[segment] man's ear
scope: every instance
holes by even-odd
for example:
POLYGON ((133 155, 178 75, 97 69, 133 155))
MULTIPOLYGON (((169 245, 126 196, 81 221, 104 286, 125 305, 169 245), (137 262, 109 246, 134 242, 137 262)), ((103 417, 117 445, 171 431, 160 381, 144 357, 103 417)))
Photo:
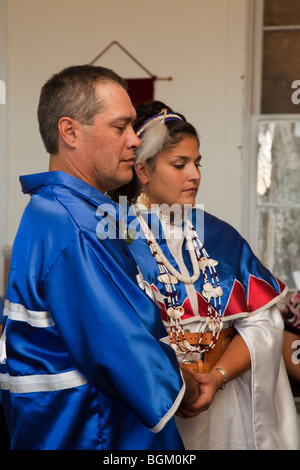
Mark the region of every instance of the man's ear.
POLYGON ((137 162, 136 164, 135 162, 135 169, 136 173, 140 180, 143 185, 147 184, 149 179, 148 175, 149 169, 147 164, 141 162, 137 162))
POLYGON ((74 148, 77 146, 78 136, 79 126, 78 122, 68 117, 61 117, 58 123, 58 127, 59 133, 62 139, 65 143, 67 145, 70 147, 74 148))

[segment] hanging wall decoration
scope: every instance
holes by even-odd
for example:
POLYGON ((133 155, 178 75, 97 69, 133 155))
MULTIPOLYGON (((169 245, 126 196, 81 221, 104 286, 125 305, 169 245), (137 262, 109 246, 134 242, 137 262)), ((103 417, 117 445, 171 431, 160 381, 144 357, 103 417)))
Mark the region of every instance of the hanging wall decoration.
POLYGON ((112 41, 109 45, 96 56, 90 64, 92 65, 96 63, 113 45, 116 45, 136 63, 149 77, 143 78, 125 78, 128 85, 128 93, 134 106, 152 101, 154 98, 154 84, 156 80, 172 80, 172 77, 168 77, 164 78, 155 76, 143 65, 126 49, 117 41, 112 41))

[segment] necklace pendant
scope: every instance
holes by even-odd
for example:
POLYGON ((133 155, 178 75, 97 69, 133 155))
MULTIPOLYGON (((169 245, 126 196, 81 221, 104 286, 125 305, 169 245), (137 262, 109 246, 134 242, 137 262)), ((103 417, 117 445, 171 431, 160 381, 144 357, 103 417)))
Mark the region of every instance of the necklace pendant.
POLYGON ((201 258, 198 263, 200 269, 203 270, 205 269, 207 265, 207 260, 208 262, 207 258, 201 258))
POLYGON ((167 273, 164 274, 160 275, 159 274, 158 279, 159 281, 164 284, 177 284, 178 282, 178 281, 175 276, 173 276, 167 273))
POLYGON ((204 297, 209 301, 210 301, 212 294, 211 296, 211 292, 208 292, 204 290, 202 292, 203 297, 204 297))
POLYGON ((206 282, 203 287, 203 290, 206 292, 212 292, 213 290, 213 286, 208 282, 206 282))
POLYGON ((167 313, 168 317, 172 319, 177 320, 184 314, 184 310, 183 307, 179 306, 174 308, 170 307, 167 309, 167 313))
POLYGON ((177 314, 178 316, 178 318, 182 316, 183 316, 184 312, 184 308, 182 306, 179 306, 175 307, 176 316, 177 314))
POLYGON ((183 342, 179 342, 178 347, 178 348, 180 351, 185 353, 186 352, 191 352, 192 350, 192 346, 186 341, 181 341, 183 342))
POLYGON ((207 266, 210 267, 214 267, 218 265, 218 261, 215 260, 210 258, 210 259, 207 260, 207 266))
POLYGON ((223 289, 219 286, 215 288, 216 295, 219 297, 221 297, 223 294, 223 289))
POLYGON ((219 286, 215 288, 214 288, 209 284, 208 283, 203 286, 203 289, 202 294, 205 298, 210 299, 211 297, 213 298, 217 298, 222 296, 223 295, 223 291, 221 287, 219 286))
POLYGON ((207 317, 206 322, 206 327, 208 331, 212 331, 214 335, 218 338, 219 336, 220 331, 223 329, 223 323, 221 319, 215 318, 207 317))
POLYGON ((167 310, 167 312, 166 312, 169 318, 174 318, 175 314, 175 312, 173 308, 171 307, 170 306, 167 310))

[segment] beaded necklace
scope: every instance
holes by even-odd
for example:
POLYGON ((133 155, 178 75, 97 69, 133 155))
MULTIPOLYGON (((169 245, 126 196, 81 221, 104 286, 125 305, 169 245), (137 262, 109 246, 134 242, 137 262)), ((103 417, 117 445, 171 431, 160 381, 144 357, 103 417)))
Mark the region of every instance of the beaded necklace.
POLYGON ((186 235, 186 241, 193 269, 193 276, 184 276, 173 267, 164 254, 145 220, 141 214, 137 206, 134 207, 135 212, 146 238, 149 247, 154 258, 157 263, 159 270, 158 280, 165 285, 167 294, 167 307, 166 312, 169 318, 170 325, 169 332, 171 338, 175 333, 176 342, 171 344, 177 354, 190 353, 188 352, 202 353, 213 349, 215 345, 223 326, 221 310, 221 298, 223 294, 215 268, 219 263, 210 257, 198 237, 197 233, 189 219, 186 219, 187 228, 186 235), (199 344, 193 347, 186 339, 181 319, 184 313, 184 308, 179 305, 176 285, 179 281, 185 284, 194 284, 199 278, 202 271, 204 280, 202 294, 207 302, 207 315, 204 330, 200 334, 199 344), (212 339, 210 344, 205 346, 201 345, 202 339, 205 331, 212 331, 212 339), (211 301, 214 307, 212 309, 211 301))

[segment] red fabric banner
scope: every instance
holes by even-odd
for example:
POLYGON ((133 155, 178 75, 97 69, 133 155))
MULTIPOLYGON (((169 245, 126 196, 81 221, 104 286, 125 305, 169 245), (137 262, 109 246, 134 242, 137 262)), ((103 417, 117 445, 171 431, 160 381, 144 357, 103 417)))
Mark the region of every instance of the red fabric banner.
POLYGON ((135 107, 140 104, 146 103, 152 101, 154 98, 154 86, 155 76, 150 78, 132 79, 126 79, 128 86, 128 93, 131 99, 134 106, 135 107))

